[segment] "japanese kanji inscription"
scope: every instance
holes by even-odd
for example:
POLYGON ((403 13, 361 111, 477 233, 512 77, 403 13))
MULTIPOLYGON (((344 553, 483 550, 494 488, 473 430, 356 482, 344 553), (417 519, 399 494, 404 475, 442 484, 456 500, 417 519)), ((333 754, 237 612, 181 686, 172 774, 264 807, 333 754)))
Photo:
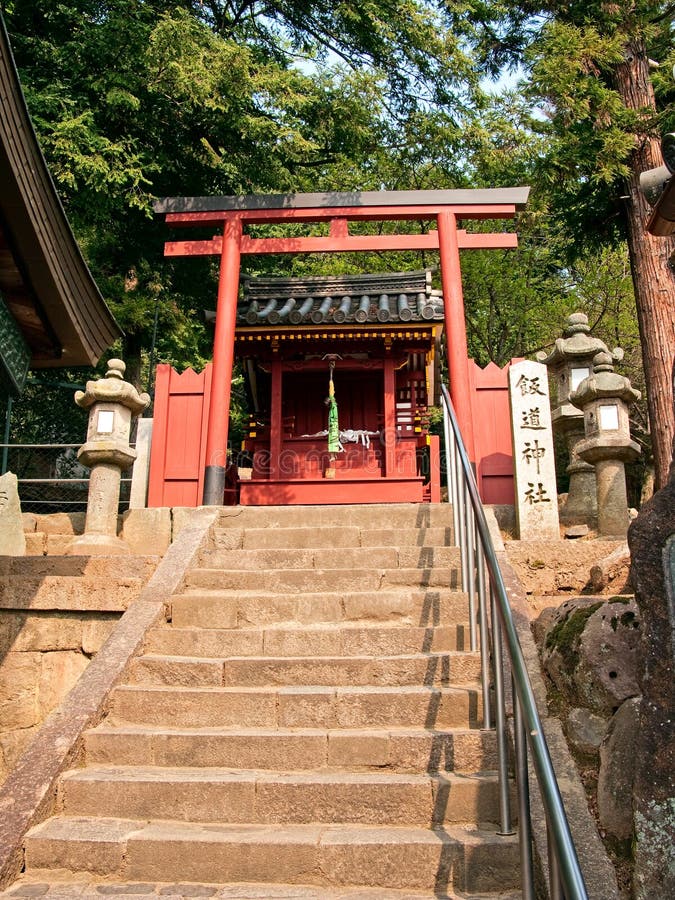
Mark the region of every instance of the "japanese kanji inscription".
POLYGON ((514 453, 516 509, 520 540, 560 539, 555 466, 547 374, 547 368, 542 364, 529 361, 524 361, 509 367, 509 384, 514 453))

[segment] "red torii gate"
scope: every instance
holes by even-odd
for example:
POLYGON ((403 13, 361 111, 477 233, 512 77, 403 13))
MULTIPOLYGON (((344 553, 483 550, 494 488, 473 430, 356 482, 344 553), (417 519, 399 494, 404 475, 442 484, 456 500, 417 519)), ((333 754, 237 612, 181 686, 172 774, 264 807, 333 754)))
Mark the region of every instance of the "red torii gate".
POLYGON ((166 215, 167 224, 177 226, 218 226, 223 232, 210 239, 166 242, 165 256, 221 255, 213 355, 212 392, 208 421, 203 501, 204 505, 221 505, 225 486, 230 399, 241 255, 325 252, 359 252, 377 250, 439 250, 443 291, 450 391, 470 458, 475 459, 466 335, 459 249, 516 248, 516 233, 469 233, 457 227, 458 220, 510 218, 526 205, 529 187, 497 189, 442 190, 374 192, 343 192, 225 197, 165 198, 154 203, 155 212, 166 215), (329 221, 329 237, 305 237, 255 238, 243 232, 246 225, 298 222, 312 223, 329 221), (437 221, 437 229, 423 234, 349 235, 349 221, 404 221, 409 220, 437 221))

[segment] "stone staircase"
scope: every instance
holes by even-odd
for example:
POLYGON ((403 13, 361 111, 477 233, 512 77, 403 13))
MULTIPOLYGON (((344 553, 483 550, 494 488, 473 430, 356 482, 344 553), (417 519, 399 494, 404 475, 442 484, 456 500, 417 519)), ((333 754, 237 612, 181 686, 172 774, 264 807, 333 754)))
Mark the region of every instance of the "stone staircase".
POLYGON ((498 800, 494 734, 482 730, 478 655, 468 651, 467 599, 457 588, 459 551, 450 545, 451 515, 447 505, 225 508, 211 544, 172 600, 170 620, 148 633, 144 654, 136 659, 127 681, 113 690, 107 719, 86 734, 83 766, 62 776, 57 815, 34 828, 26 837, 26 882, 81 879, 117 884, 182 882, 229 886, 227 897, 400 897, 511 896, 520 881, 516 838, 497 835, 498 800))

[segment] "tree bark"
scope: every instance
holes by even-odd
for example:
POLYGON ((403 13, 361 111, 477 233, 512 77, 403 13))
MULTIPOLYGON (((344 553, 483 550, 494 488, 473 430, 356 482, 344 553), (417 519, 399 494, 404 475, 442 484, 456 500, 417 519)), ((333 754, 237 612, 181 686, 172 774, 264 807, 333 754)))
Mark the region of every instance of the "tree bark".
POLYGON ((614 78, 616 89, 629 110, 644 111, 645 131, 636 135, 636 145, 631 157, 631 172, 627 186, 626 213, 629 249, 643 359, 654 463, 656 488, 662 488, 667 482, 675 428, 673 421, 673 398, 670 374, 675 352, 675 274, 670 261, 675 249, 675 239, 671 237, 654 237, 645 230, 650 208, 639 187, 640 172, 663 164, 659 138, 648 131, 656 114, 656 103, 650 78, 648 57, 644 43, 637 39, 627 43, 625 61, 616 67, 614 78))

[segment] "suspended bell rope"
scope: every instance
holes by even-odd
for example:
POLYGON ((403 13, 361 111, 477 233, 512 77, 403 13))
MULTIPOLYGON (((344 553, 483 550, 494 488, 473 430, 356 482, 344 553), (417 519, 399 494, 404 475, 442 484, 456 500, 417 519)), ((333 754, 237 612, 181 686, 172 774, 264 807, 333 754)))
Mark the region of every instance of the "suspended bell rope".
POLYGON ((340 442, 339 426, 338 421, 338 409, 335 397, 335 390, 333 376, 335 365, 335 360, 330 358, 329 363, 328 420, 328 451, 331 457, 331 461, 335 459, 335 455, 343 449, 340 442))

